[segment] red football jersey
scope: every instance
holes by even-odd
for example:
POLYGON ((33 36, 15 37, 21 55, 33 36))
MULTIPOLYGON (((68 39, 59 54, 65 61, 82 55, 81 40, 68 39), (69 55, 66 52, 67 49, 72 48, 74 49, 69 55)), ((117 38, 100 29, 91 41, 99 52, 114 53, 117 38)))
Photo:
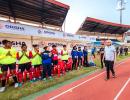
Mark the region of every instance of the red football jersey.
POLYGON ((51 51, 52 55, 52 59, 54 60, 58 60, 58 51, 54 49, 51 51))

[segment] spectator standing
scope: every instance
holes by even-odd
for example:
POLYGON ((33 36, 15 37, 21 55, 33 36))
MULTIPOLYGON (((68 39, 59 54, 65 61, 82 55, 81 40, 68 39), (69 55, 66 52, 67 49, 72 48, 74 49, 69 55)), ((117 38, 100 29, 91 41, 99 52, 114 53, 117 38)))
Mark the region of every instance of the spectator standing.
POLYGON ((100 52, 100 56, 101 66, 102 69, 104 66, 104 44, 101 44, 100 52))
POLYGON ((120 49, 120 56, 123 56, 123 50, 124 52, 123 47, 124 46, 121 46, 120 49))
POLYGON ((126 45, 124 49, 125 56, 129 55, 128 54, 128 47, 126 45))

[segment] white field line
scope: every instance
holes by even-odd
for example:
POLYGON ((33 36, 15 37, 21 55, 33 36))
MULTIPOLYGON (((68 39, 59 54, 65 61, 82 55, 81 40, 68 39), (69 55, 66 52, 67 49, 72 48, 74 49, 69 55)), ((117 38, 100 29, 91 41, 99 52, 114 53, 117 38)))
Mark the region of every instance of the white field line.
POLYGON ((130 77, 123 86, 114 99, 114 100, 118 100, 119 97, 126 87, 130 81, 130 77))
MULTIPOLYGON (((71 89, 66 89, 68 90, 64 91, 57 95, 49 99, 49 100, 53 100, 63 95, 68 92, 70 92, 74 89, 92 80, 100 76, 106 72, 104 70, 103 72, 89 79, 88 79, 81 83, 75 86, 70 88, 71 89)), ((117 67, 122 64, 126 62, 128 60, 124 61, 116 65, 116 67, 117 67)))

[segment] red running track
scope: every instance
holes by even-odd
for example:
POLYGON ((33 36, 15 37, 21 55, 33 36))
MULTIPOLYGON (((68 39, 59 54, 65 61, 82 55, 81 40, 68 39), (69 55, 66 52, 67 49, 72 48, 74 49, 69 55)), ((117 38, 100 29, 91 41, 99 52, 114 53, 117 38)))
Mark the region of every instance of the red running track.
POLYGON ((106 81, 104 80, 105 76, 105 71, 103 71, 97 72, 93 74, 76 81, 71 83, 71 84, 66 85, 55 90, 50 92, 50 93, 37 97, 36 100, 130 100, 130 78, 129 80, 130 74, 130 59, 127 60, 116 65, 115 69, 117 76, 117 78, 111 78, 110 80, 106 81))

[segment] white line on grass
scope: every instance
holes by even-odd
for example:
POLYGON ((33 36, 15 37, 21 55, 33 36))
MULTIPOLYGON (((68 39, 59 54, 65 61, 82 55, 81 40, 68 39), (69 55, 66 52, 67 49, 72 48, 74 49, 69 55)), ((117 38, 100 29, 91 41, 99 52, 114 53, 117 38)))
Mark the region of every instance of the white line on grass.
POLYGON ((126 87, 130 81, 130 77, 123 86, 114 99, 114 100, 118 100, 119 97, 126 87))
MULTIPOLYGON (((100 76, 106 72, 104 70, 103 72, 85 81, 67 90, 63 92, 62 92, 59 94, 49 99, 49 100, 53 100, 61 96, 62 95, 63 95, 68 92, 70 92, 74 89, 92 80, 100 76)), ((128 60, 124 61, 116 65, 116 67, 126 62, 128 60)))

